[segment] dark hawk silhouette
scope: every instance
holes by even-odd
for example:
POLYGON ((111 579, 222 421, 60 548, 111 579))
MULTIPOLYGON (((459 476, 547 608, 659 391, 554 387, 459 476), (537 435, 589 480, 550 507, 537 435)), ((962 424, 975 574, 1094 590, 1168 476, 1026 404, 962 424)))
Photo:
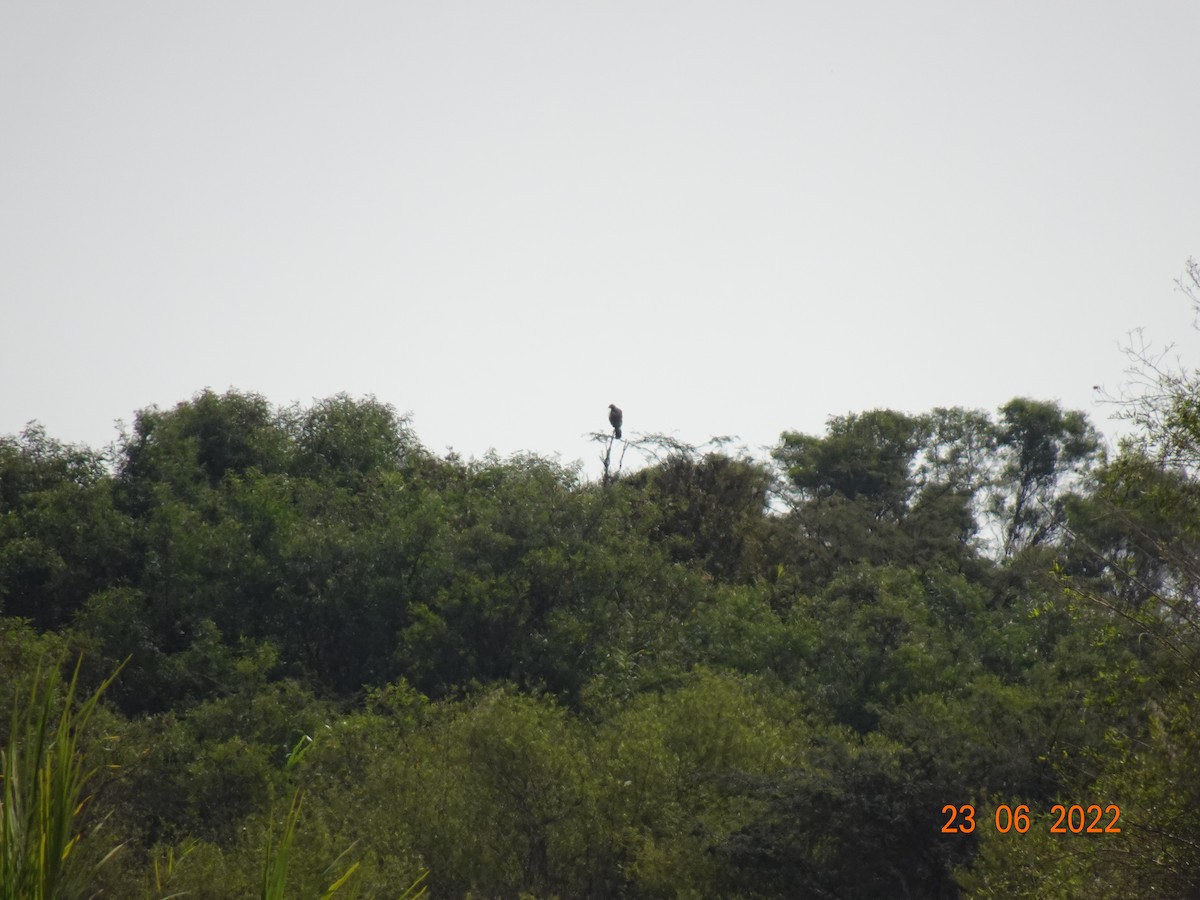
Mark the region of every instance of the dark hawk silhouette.
POLYGON ((621 428, 623 420, 623 414, 622 410, 613 404, 609 404, 609 421, 614 430, 614 436, 617 440, 622 438, 622 433, 621 428))

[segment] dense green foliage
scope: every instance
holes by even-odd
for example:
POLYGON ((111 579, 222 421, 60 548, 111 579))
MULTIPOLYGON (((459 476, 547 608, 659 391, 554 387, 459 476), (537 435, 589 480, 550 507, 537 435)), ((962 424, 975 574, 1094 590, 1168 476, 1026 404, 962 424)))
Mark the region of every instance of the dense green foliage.
POLYGON ((825 435, 785 433, 769 461, 675 446, 654 464, 599 485, 537 456, 468 461, 432 455, 388 405, 338 396, 306 408, 276 409, 255 394, 204 392, 170 410, 146 409, 110 455, 56 442, 37 426, 0 441, 0 701, 19 715, 0 718, 0 745, 25 748, 30 696, 55 699, 39 716, 66 723, 78 700, 40 670, 46 659, 82 659, 81 691, 97 689, 124 663, 76 741, 93 774, 67 842, 85 862, 91 889, 126 898, 300 896, 400 897, 417 881, 435 897, 934 897, 1194 895, 1200 890, 1200 730, 1200 496, 1196 382, 1183 377, 1164 397, 1169 429, 1146 426, 1110 460, 1085 416, 1048 403, 1016 398, 996 413, 943 408, 918 416, 881 409, 831 418, 825 435), (1120 805, 1120 834, 1051 834, 1053 804, 1120 805), (993 813, 1000 804, 1032 810, 1028 833, 998 833, 993 813), (977 808, 973 833, 945 833, 946 806, 977 808))

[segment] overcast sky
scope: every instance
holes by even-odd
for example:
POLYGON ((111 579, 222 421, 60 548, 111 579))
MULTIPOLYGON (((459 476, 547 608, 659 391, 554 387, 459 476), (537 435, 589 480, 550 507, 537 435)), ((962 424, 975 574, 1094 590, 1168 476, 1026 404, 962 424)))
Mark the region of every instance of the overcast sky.
POLYGON ((38 418, 56 438, 102 446, 114 437, 113 422, 149 405, 171 406, 205 387, 256 391, 281 404, 345 393, 373 395, 412 415, 417 434, 435 452, 531 451, 597 467, 587 432, 606 428, 607 403, 623 406, 627 432, 669 432, 688 442, 731 433, 755 450, 786 429, 820 433, 828 416, 884 406, 916 412, 950 404, 991 409, 1019 394, 1086 410, 1109 433, 1108 410, 1093 404, 1092 386, 1121 387, 1123 337, 1134 327, 1200 361, 1189 305, 1172 283, 1200 246, 1200 2, 1174 2, 512 2, 0 2, 0 435, 38 418))

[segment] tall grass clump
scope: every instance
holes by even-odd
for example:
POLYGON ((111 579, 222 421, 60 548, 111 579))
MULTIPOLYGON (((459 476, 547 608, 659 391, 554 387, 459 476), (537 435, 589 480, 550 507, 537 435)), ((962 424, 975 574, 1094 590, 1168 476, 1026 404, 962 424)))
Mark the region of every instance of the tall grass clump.
MULTIPOLYGON (((267 833, 263 858, 260 900, 285 900, 288 869, 294 853, 294 841, 301 814, 303 794, 300 788, 296 788, 278 841, 269 828, 267 833)), ((330 900, 344 887, 362 864, 356 860, 319 895, 320 900, 330 900)), ((311 747, 312 739, 306 735, 302 737, 292 749, 286 763, 285 772, 294 769, 311 747)), ((427 869, 399 896, 397 900, 418 900, 426 894, 427 888, 423 884, 429 873, 427 869)), ((328 874, 336 871, 353 848, 353 844, 340 854, 326 870, 328 874)))
MULTIPOLYGON (((293 844, 301 812, 302 792, 298 787, 294 793, 289 811, 285 820, 282 834, 276 844, 269 829, 265 843, 260 900, 284 900, 288 868, 293 854, 293 844)), ((292 770, 312 746, 312 739, 306 735, 299 740, 289 755, 285 770, 292 770)), ((359 867, 360 862, 355 862, 321 894, 321 900, 328 900, 344 886, 359 867)), ((335 860, 334 866, 347 854, 348 849, 335 860)))
POLYGON ((63 900, 83 896, 88 887, 90 870, 106 862, 119 848, 115 848, 93 866, 78 852, 84 835, 83 818, 91 796, 85 796, 86 786, 97 770, 87 766, 79 741, 97 707, 99 698, 115 679, 121 667, 75 708, 81 658, 68 685, 57 720, 55 696, 60 692, 61 676, 58 665, 50 666, 43 676, 42 664, 37 667, 27 697, 18 692, 13 709, 8 744, 0 753, 0 777, 3 783, 0 798, 0 900, 63 900))

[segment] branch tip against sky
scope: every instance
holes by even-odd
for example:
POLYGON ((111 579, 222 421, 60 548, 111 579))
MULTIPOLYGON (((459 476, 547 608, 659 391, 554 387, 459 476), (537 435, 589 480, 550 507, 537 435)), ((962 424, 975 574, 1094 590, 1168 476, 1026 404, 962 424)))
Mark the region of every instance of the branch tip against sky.
POLYGON ((432 4, 205 3, 192 5, 120 3, 0 5, 0 434, 39 418, 56 438, 105 445, 138 407, 176 404, 205 386, 261 392, 277 404, 348 392, 394 403, 432 450, 535 452, 595 464, 587 434, 603 427, 609 402, 624 408, 626 428, 698 441, 733 433, 752 447, 772 444, 784 429, 819 432, 827 416, 882 406, 914 411, 955 404, 992 409, 1017 394, 1058 400, 1113 430, 1092 386, 1118 393, 1124 377, 1120 343, 1132 328, 1197 360, 1190 308, 1173 283, 1199 246, 1198 4, 718 3, 432 4))

